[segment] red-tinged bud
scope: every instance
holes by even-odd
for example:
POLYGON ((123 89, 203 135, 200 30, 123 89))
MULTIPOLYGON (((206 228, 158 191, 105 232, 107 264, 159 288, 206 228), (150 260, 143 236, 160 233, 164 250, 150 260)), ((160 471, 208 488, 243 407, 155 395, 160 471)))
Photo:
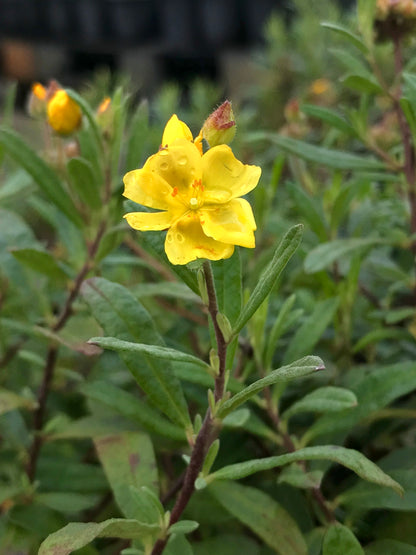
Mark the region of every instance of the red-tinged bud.
POLYGON ((234 115, 230 101, 227 100, 209 116, 202 127, 202 133, 205 140, 206 140, 210 147, 213 147, 222 144, 229 144, 234 138, 236 131, 236 123, 234 119, 234 115))
POLYGON ((96 114, 96 118, 97 122, 103 133, 104 137, 109 139, 113 136, 114 126, 114 111, 112 103, 110 97, 106 97, 100 104, 97 109, 96 114))
POLYGON ((287 102, 284 108, 284 114, 285 118, 288 123, 301 121, 303 115, 300 111, 299 101, 295 97, 287 102))

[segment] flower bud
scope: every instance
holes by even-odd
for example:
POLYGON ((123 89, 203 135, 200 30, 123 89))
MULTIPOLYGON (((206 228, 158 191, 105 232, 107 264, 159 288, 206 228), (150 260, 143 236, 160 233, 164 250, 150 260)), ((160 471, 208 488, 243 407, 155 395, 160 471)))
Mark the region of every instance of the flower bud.
POLYGON ((61 135, 68 135, 74 132, 80 126, 82 117, 81 109, 77 103, 69 97, 65 90, 61 89, 54 94, 48 103, 47 108, 47 116, 49 124, 55 132, 61 135))
POLYGON ((100 104, 97 109, 96 118, 98 125, 101 129, 103 133, 107 138, 111 138, 113 134, 114 120, 114 110, 111 101, 111 97, 106 97, 100 104))
POLYGON ((202 133, 204 138, 208 143, 210 147, 216 146, 222 144, 229 144, 234 138, 236 131, 236 124, 230 100, 227 100, 209 116, 202 127, 202 133))
POLYGON ((381 41, 399 36, 407 35, 415 31, 416 27, 416 2, 413 0, 377 0, 375 20, 375 25, 377 33, 377 39, 381 41))
POLYGON ((29 115, 35 118, 41 118, 46 115, 47 99, 47 90, 39 83, 37 82, 32 85, 30 95, 28 101, 27 108, 29 115))

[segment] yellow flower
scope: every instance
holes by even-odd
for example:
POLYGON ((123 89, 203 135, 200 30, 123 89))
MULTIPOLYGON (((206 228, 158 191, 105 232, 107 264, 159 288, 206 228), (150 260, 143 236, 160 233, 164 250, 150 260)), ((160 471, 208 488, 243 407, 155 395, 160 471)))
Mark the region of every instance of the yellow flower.
POLYGON ((129 172, 124 176, 125 196, 137 203, 160 211, 156 212, 135 212, 124 215, 131 227, 140 231, 168 229, 164 248, 171 264, 185 264, 199 258, 214 260, 229 258, 233 253, 235 244, 250 248, 255 246, 254 232, 256 225, 250 204, 241 197, 253 189, 260 178, 261 170, 258 166, 244 165, 234 157, 232 150, 227 145, 220 145, 212 148, 202 155, 197 143, 192 142, 192 134, 187 126, 174 115, 165 127, 160 151, 147 159, 143 168, 129 172))
POLYGON ((28 105, 28 111, 31 116, 37 118, 44 117, 46 112, 47 98, 47 90, 39 83, 34 83, 31 88, 31 92, 29 96, 28 105))
POLYGON ((57 134, 68 135, 75 131, 80 126, 82 117, 81 109, 76 102, 69 97, 65 90, 59 89, 52 97, 47 106, 47 116, 49 124, 57 134))

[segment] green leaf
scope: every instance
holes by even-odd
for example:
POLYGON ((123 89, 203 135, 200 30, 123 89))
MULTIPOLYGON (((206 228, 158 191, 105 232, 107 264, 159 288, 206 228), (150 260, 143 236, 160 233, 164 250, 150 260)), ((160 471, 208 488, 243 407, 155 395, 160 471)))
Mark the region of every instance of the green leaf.
POLYGON ((390 487, 400 495, 403 495, 403 487, 385 473, 376 465, 359 452, 355 450, 333 445, 324 445, 326 446, 307 447, 288 454, 243 462, 234 464, 224 467, 205 478, 206 482, 209 483, 215 480, 237 480, 253 474, 260 471, 272 469, 294 462, 308 460, 327 460, 335 462, 344 466, 355 472, 359 476, 363 479, 384 486, 390 487))
POLYGON ((95 438, 94 442, 98 456, 111 487, 116 501, 124 515, 128 518, 139 518, 143 519, 143 515, 137 516, 135 503, 129 486, 139 487, 144 486, 158 492, 158 476, 152 443, 147 435, 137 432, 126 432, 121 434, 95 438))
POLYGON ((81 227, 83 225, 82 220, 75 207, 71 199, 62 186, 61 181, 58 176, 24 141, 18 134, 11 130, 6 128, 0 128, 0 144, 4 149, 13 159, 18 164, 29 174, 48 199, 68 217, 72 222, 81 227))
POLYGON ((397 364, 371 367, 366 374, 361 367, 357 371, 359 378, 348 387, 355 393, 358 400, 358 406, 340 411, 336 419, 330 414, 321 416, 307 431, 303 439, 303 444, 322 435, 351 431, 355 425, 369 417, 377 411, 386 406, 394 400, 416 389, 416 362, 404 361, 397 364))
POLYGON ((239 249, 236 249, 233 255, 228 259, 216 261, 212 266, 214 277, 219 311, 227 316, 232 325, 235 323, 241 311, 242 301, 241 268, 241 262, 239 249))
POLYGON ((403 486, 404 492, 403 497, 398 497, 390 489, 377 487, 373 484, 364 482, 360 482, 347 490, 337 497, 337 504, 347 507, 350 511, 354 510, 360 513, 374 509, 385 509, 403 511, 416 511, 416 473, 414 469, 390 469, 389 474, 403 486))
POLYGON ((378 540, 365 547, 365 555, 416 555, 416 547, 412 545, 395 540, 387 539, 382 540, 378 540))
POLYGON ((330 526, 325 536, 323 543, 322 555, 364 555, 364 552, 360 545, 360 544, 350 529, 339 523, 330 526))
POLYGON ((317 199, 306 193, 298 184, 289 182, 286 183, 286 187, 293 201, 294 201, 296 210, 300 212, 305 219, 308 225, 321 241, 326 241, 328 238, 328 232, 326 226, 326 220, 322 205, 322 203, 317 199))
POLYGON ((412 336, 407 329, 389 327, 387 328, 373 329, 362 337, 354 346, 352 350, 353 353, 357 353, 363 349, 368 345, 374 343, 378 343, 381 341, 386 340, 397 341, 401 339, 408 340, 412 340, 412 336))
POLYGON ((34 501, 39 503, 64 514, 72 514, 86 510, 96 506, 100 500, 100 496, 96 494, 92 495, 88 494, 72 492, 49 492, 47 493, 36 493, 34 497, 34 501))
POLYGON ((238 333, 250 319, 260 306, 269 294, 274 286, 280 274, 298 247, 301 240, 303 229, 303 225, 295 225, 286 234, 277 248, 271 261, 262 273, 255 288, 241 312, 233 329, 233 332, 236 336, 238 333))
POLYGON ((170 348, 154 345, 149 345, 141 343, 136 343, 125 341, 112 337, 96 337, 89 339, 88 343, 94 344, 102 348, 112 350, 118 352, 141 353, 146 355, 152 358, 175 361, 194 364, 206 370, 210 369, 209 365, 200 359, 190 354, 170 348))
POLYGON ((144 539, 159 528, 155 525, 147 524, 134 520, 119 519, 115 518, 99 523, 71 523, 60 530, 50 535, 42 544, 37 555, 67 555, 87 545, 97 537, 114 537, 124 539, 135 539, 139 540, 144 539))
POLYGON ((172 534, 169 539, 165 549, 164 550, 164 555, 193 555, 193 551, 190 544, 183 534, 172 534))
POLYGON ((368 77, 361 75, 354 74, 350 74, 340 79, 343 85, 361 93, 374 94, 382 94, 383 90, 376 80, 372 77, 368 77))
POLYGON ((259 490, 231 482, 220 482, 209 485, 208 491, 225 509, 249 528, 269 546, 278 553, 282 555, 307 555, 307 549, 305 541, 299 528, 295 521, 284 508, 277 503, 273 498, 259 490))
POLYGON ((113 410, 143 427, 148 431, 169 439, 181 441, 187 439, 184 430, 180 427, 173 424, 161 415, 147 403, 132 394, 118 388, 107 382, 96 382, 89 384, 83 384, 81 387, 81 392, 90 398, 102 403, 113 410))
POLYGON ((360 38, 343 25, 338 24, 330 22, 321 22, 321 26, 327 29, 331 30, 347 39, 352 44, 365 54, 368 52, 368 48, 360 38))
POLYGON ((363 35, 364 41, 367 46, 371 46, 373 41, 373 22, 375 14, 376 6, 376 0, 357 0, 357 11, 358 23, 361 34, 363 35))
POLYGON ((368 189, 370 185, 370 181, 367 179, 359 179, 342 187, 336 197, 332 207, 330 219, 330 227, 333 232, 337 232, 339 227, 347 215, 351 203, 357 196, 365 193, 368 189))
POLYGON ((247 139, 251 142, 268 140, 286 152, 295 155, 302 159, 332 168, 350 171, 359 170, 379 170, 384 168, 384 164, 374 158, 351 154, 347 152, 335 150, 313 145, 299 140, 269 132, 259 131, 248 135, 247 139))
MULTIPOLYGON (((81 292, 83 297, 89 306, 93 315, 103 328, 105 333, 125 341, 136 342, 150 345, 163 346, 163 340, 156 330, 153 322, 148 313, 139 302, 129 291, 120 285, 108 281, 102 278, 92 278, 84 282, 81 292)), ((168 416, 173 422, 191 429, 191 425, 187 406, 179 380, 175 375, 169 361, 157 359, 144 354, 128 352, 121 352, 120 356, 152 403, 168 416)))
POLYGON ((301 107, 302 112, 312 117, 317 118, 323 121, 333 127, 348 135, 356 135, 354 128, 340 115, 335 111, 328 108, 315 105, 311 104, 303 104, 301 107))
POLYGON ((283 418, 289 418, 294 415, 299 413, 311 411, 316 412, 336 412, 348 408, 353 407, 357 405, 357 398, 353 392, 344 388, 329 386, 318 388, 318 389, 306 395, 299 401, 290 406, 282 415, 283 418))
POLYGON ((10 249, 11 254, 21 263, 33 270, 47 276, 53 280, 68 280, 68 278, 71 274, 70 270, 63 264, 58 261, 52 254, 46 251, 35 248, 25 248, 21 249, 10 249))
POLYGON ((33 399, 28 398, 24 397, 6 389, 0 388, 0 415, 5 413, 16 409, 23 408, 29 410, 35 410, 38 406, 37 402, 33 399))
POLYGON ((284 382, 305 376, 320 370, 324 369, 324 365, 321 359, 315 356, 308 356, 273 371, 265 377, 253 383, 223 403, 218 411, 218 417, 223 418, 229 414, 242 404, 265 388, 279 382, 284 382))
POLYGON ((320 244, 309 252, 305 259, 304 266, 305 272, 310 273, 315 273, 325 269, 338 260, 347 256, 366 250, 383 243, 382 239, 375 237, 359 238, 338 239, 325 243, 320 244))
POLYGON ((199 523, 195 521, 189 520, 184 520, 177 522, 169 527, 169 533, 170 535, 175 534, 187 534, 191 533, 196 530, 199 526, 199 523))
POLYGON ((94 209, 99 208, 102 206, 100 191, 100 184, 103 188, 103 183, 98 183, 92 164, 84 158, 74 157, 69 160, 67 164, 67 168, 72 186, 82 202, 87 206, 94 209))
POLYGON ((326 299, 317 303, 312 313, 297 330, 290 342, 283 358, 283 363, 287 364, 297 358, 311 351, 321 337, 333 318, 339 304, 339 297, 326 299))

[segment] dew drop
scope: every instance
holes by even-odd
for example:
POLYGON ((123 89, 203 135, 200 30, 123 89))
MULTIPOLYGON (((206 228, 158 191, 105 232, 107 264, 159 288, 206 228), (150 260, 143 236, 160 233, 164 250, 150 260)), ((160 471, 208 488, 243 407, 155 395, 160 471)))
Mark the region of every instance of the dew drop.
POLYGON ((166 239, 168 243, 172 243, 173 239, 172 235, 170 235, 168 234, 166 238, 166 239))
POLYGON ((168 162, 164 162, 160 163, 160 168, 162 171, 166 171, 169 167, 169 166, 168 162))
POLYGON ((182 166, 183 166, 187 164, 188 160, 186 156, 184 156, 178 159, 178 164, 182 166))
POLYGON ((176 233, 176 239, 179 243, 183 243, 184 242, 184 238, 182 234, 178 233, 176 233))
POLYGON ((159 150, 159 155, 162 156, 167 156, 169 154, 167 150, 161 150, 160 152, 159 150))

